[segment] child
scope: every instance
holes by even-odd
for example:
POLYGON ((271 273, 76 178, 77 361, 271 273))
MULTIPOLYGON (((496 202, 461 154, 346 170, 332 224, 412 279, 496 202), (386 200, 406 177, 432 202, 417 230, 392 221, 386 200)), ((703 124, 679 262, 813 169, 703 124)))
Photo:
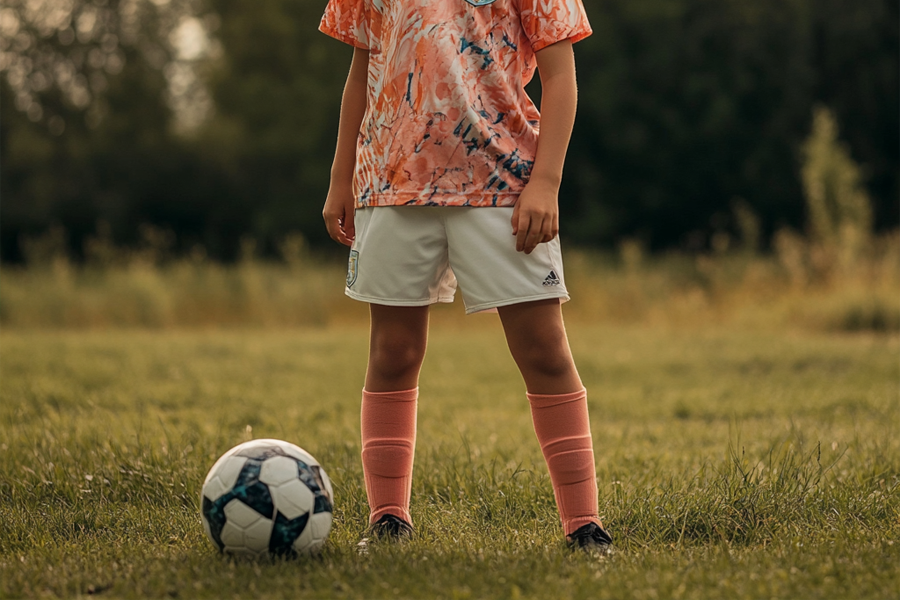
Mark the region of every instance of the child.
POLYGON ((597 489, 585 391, 570 353, 559 304, 567 300, 559 242, 557 195, 577 104, 573 44, 592 33, 580 0, 330 0, 319 30, 355 47, 342 101, 338 139, 323 216, 331 238, 351 247, 346 294, 371 305, 370 353, 362 399, 362 459, 373 534, 396 539, 413 534, 409 507, 416 425, 418 378, 426 347, 429 304, 451 302, 459 279, 467 312, 498 311, 511 353, 525 380, 535 430, 547 463, 564 531, 571 547, 605 549, 611 542, 598 517, 597 489), (542 81, 542 116, 523 89, 537 66, 542 81))

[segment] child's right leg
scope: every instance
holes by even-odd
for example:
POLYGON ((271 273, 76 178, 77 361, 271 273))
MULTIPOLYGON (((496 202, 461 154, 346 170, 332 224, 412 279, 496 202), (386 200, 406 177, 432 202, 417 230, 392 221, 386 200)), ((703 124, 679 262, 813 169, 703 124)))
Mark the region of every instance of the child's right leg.
POLYGON ((370 304, 371 325, 369 358, 361 410, 362 460, 370 513, 370 525, 387 515, 396 516, 411 524, 409 508, 416 429, 416 413, 419 373, 426 351, 428 324, 428 307, 401 307, 370 304))

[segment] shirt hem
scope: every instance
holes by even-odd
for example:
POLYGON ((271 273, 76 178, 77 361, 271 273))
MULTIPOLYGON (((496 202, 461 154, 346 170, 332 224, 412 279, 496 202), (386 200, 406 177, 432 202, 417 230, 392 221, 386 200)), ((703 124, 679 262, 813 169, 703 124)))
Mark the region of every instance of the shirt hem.
POLYGON ((423 198, 416 194, 400 195, 386 195, 370 196, 364 201, 357 201, 356 208, 361 208, 385 206, 436 206, 459 207, 508 207, 515 206, 520 193, 510 193, 473 195, 446 195, 423 198))

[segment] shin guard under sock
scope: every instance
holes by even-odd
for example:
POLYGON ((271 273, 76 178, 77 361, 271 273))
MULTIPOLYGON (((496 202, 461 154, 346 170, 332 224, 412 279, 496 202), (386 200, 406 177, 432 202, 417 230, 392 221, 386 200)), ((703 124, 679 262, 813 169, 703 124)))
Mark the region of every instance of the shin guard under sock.
POLYGON ((374 393, 363 390, 361 412, 362 460, 367 494, 370 511, 370 525, 388 513, 412 523, 409 510, 416 429, 416 416, 418 388, 403 391, 374 393))
POLYGON ((534 428, 548 467, 562 524, 566 535, 591 522, 600 523, 598 512, 598 495, 585 389, 573 393, 554 395, 527 394, 532 413, 534 428))

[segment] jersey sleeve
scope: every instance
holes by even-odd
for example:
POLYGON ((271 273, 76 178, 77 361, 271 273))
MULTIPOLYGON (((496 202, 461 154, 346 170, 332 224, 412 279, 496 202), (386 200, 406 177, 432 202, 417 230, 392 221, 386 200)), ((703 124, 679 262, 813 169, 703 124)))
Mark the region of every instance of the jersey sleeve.
POLYGON ((319 26, 320 31, 338 40, 358 48, 369 49, 371 45, 371 32, 369 20, 369 10, 367 6, 367 0, 329 0, 319 26))
POLYGON ((531 42, 533 50, 537 51, 557 42, 569 39, 574 43, 591 35, 592 31, 583 5, 581 0, 518 0, 520 20, 525 33, 531 42))

